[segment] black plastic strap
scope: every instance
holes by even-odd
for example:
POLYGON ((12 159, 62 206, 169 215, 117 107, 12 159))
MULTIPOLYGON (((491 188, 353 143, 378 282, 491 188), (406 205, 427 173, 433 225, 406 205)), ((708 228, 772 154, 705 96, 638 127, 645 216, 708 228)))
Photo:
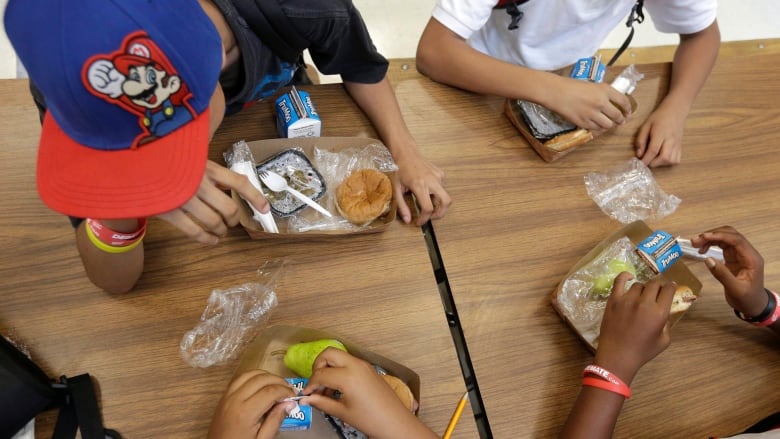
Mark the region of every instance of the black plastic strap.
POLYGON ((742 313, 735 309, 734 310, 735 315, 739 318, 747 322, 752 323, 758 323, 763 321, 770 317, 778 305, 776 302, 774 294, 771 293, 771 291, 765 288, 765 291, 768 297, 768 301, 767 305, 763 311, 759 314, 755 316, 751 317, 745 317, 742 313))
POLYGON ((508 1, 499 1, 497 5, 493 9, 505 9, 508 14, 511 18, 510 23, 507 28, 510 30, 514 30, 518 28, 518 22, 523 18, 524 12, 519 10, 518 6, 523 4, 530 0, 512 0, 508 1))
POLYGON ((255 34, 280 58, 291 63, 297 63, 301 53, 309 46, 309 41, 299 35, 281 8, 277 0, 233 0, 233 4, 255 34))
POLYGON ((58 417, 53 436, 54 439, 74 439, 78 428, 82 439, 94 439, 117 438, 121 437, 116 431, 104 429, 100 410, 98 404, 97 397, 91 376, 87 373, 70 378, 62 377, 61 382, 67 395, 58 417))
POLYGON ((612 66, 615 62, 630 44, 634 34, 634 23, 641 23, 644 21, 643 2, 645 0, 637 0, 628 17, 625 25, 630 28, 630 32, 626 39, 613 56, 608 63, 607 66, 612 66))

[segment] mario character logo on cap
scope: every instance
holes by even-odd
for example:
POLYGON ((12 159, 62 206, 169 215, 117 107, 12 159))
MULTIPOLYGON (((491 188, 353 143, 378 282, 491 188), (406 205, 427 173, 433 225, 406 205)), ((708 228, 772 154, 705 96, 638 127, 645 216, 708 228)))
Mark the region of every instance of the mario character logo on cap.
POLYGON ((161 137, 175 130, 193 119, 196 114, 187 101, 193 96, 166 56, 143 30, 129 34, 124 40, 119 50, 107 55, 102 54, 93 56, 85 63, 82 74, 82 80, 86 88, 94 95, 120 107, 138 116, 141 133, 135 138, 132 147, 137 147, 141 141, 150 137, 161 137))

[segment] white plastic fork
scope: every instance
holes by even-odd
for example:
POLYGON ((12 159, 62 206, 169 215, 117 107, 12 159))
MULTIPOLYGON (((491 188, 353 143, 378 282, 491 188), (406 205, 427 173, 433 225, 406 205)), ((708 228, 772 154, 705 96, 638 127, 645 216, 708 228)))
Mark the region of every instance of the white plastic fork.
POLYGON ((288 192, 297 198, 315 209, 327 217, 332 217, 331 213, 313 200, 300 192, 290 187, 284 177, 271 171, 260 171, 258 174, 262 182, 270 189, 275 192, 287 191, 288 192))

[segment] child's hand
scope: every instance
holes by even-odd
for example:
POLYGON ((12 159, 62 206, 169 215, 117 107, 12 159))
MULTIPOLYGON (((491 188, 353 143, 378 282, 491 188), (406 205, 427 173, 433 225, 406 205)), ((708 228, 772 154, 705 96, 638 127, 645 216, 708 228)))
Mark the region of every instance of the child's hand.
POLYGON ((370 437, 379 438, 390 437, 411 426, 422 425, 416 418, 401 402, 394 392, 378 374, 370 364, 338 349, 328 348, 317 357, 313 366, 314 373, 302 393, 311 395, 299 401, 339 418, 370 437), (324 395, 338 390, 338 398, 324 395))
POLYGON ((761 313, 767 305, 768 299, 764 289, 764 262, 762 257, 744 236, 730 226, 723 226, 703 233, 690 240, 693 246, 699 248, 700 253, 706 252, 710 246, 717 245, 723 249, 724 263, 710 259, 705 262, 713 275, 724 287, 725 297, 729 305, 746 316, 755 316, 761 313))
POLYGON ((636 155, 643 163, 649 167, 665 166, 679 164, 682 157, 682 139, 684 130, 686 115, 663 105, 652 113, 639 130, 636 139, 636 155))
POLYGON ((589 82, 567 78, 562 78, 561 85, 550 92, 550 101, 541 104, 556 112, 575 125, 590 130, 596 135, 617 125, 623 124, 631 113, 630 102, 626 95, 619 92, 607 84, 594 84, 589 82))
POLYGON ((293 388, 282 378, 262 370, 252 370, 241 375, 232 381, 218 405, 208 435, 208 439, 242 439, 246 438, 261 439, 267 439, 274 438, 287 412, 294 407, 295 402, 276 403, 282 399, 295 396, 293 388))
POLYGON ((631 382, 639 368, 663 351, 671 343, 668 327, 668 318, 676 286, 672 283, 662 284, 660 278, 653 279, 645 284, 635 283, 626 291, 625 283, 633 277, 630 273, 624 272, 616 277, 611 294, 607 302, 601 327, 598 347, 594 362, 613 373, 627 384, 631 382))
POLYGON ((156 216, 173 225, 194 240, 204 244, 215 244, 219 242, 219 238, 226 235, 229 228, 238 225, 240 208, 225 190, 233 189, 262 213, 270 211, 270 206, 262 193, 255 188, 245 176, 236 173, 212 161, 208 160, 200 185, 195 195, 178 208, 156 216))

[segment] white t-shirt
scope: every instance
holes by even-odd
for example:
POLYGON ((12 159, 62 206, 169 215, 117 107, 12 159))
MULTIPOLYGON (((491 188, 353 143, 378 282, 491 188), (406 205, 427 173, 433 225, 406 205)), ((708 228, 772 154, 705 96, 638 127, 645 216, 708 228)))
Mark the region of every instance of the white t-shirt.
MULTIPOLYGON (((525 13, 516 30, 507 30, 511 19, 505 9, 493 9, 497 0, 438 0, 432 14, 435 19, 467 41, 476 50, 507 62, 541 70, 555 70, 574 63, 580 58, 589 56, 595 53, 612 30, 619 24, 623 26, 636 0, 530 0, 518 8, 525 13)), ((690 34, 703 30, 716 20, 717 0, 645 0, 645 12, 650 14, 657 30, 666 33, 690 34)))

